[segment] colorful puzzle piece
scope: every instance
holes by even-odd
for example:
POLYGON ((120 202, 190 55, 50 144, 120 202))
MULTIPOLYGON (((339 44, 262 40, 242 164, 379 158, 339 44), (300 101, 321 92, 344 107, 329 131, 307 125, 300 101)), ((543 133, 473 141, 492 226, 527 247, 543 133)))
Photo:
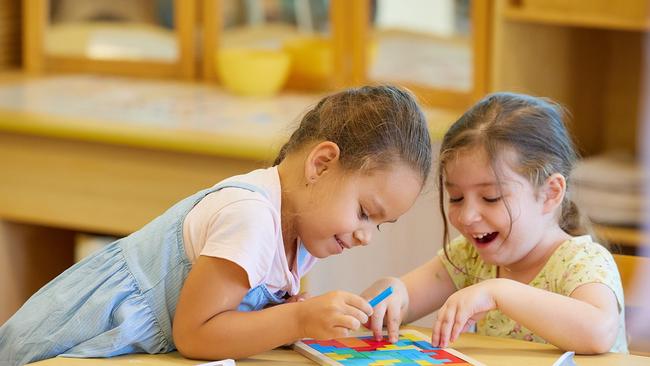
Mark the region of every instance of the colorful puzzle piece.
POLYGON ((443 349, 435 347, 428 342, 425 336, 415 330, 401 330, 398 342, 394 343, 388 342, 387 337, 380 341, 375 341, 371 334, 331 340, 315 340, 311 339, 296 343, 294 349, 322 365, 378 366, 389 365, 412 366, 431 365, 449 365, 453 366, 474 365, 481 364, 452 349, 443 349))

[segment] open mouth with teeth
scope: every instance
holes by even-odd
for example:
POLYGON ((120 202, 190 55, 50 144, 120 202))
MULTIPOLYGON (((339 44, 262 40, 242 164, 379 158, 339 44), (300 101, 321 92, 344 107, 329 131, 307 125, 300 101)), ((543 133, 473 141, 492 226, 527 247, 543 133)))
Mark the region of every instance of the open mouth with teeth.
POLYGON ((477 244, 485 245, 491 243, 497 237, 498 233, 499 232, 493 232, 489 233, 484 233, 472 235, 472 237, 477 244))

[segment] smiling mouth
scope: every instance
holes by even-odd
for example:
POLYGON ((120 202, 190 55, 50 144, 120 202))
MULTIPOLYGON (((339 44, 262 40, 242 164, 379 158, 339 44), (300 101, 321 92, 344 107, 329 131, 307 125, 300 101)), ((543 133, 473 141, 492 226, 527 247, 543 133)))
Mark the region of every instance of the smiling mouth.
POLYGON ((476 235, 472 235, 473 240, 478 244, 482 245, 486 245, 492 242, 498 236, 498 232, 492 232, 490 233, 485 233, 476 235))
POLYGON ((342 249, 348 249, 347 245, 335 235, 334 237, 342 249))

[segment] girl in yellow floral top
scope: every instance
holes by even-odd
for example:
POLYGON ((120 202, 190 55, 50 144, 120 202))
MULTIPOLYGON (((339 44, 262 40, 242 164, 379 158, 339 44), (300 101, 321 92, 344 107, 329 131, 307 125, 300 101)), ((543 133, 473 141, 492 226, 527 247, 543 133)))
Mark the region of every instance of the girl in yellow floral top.
POLYGON ((585 354, 628 351, 625 335, 623 291, 617 267, 608 251, 585 234, 585 221, 569 197, 568 179, 578 157, 563 121, 563 109, 551 101, 519 94, 499 93, 487 96, 464 114, 446 133, 441 146, 438 171, 441 212, 444 218, 443 250, 433 259, 400 278, 385 278, 378 281, 362 294, 369 299, 390 284, 396 293, 376 307, 368 324, 378 338, 383 324, 387 325, 390 341, 396 341, 399 323, 411 321, 438 309, 438 316, 432 330, 432 343, 444 347, 456 340, 460 333, 475 324, 478 334, 507 337, 550 343, 562 349, 585 354), (448 221, 462 234, 449 243, 448 221))

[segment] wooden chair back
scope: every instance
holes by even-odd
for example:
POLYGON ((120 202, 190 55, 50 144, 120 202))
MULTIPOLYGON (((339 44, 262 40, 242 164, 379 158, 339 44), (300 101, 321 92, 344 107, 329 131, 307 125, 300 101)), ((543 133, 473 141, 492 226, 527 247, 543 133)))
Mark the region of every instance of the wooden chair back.
POLYGON ((618 268, 622 282, 626 312, 626 325, 628 332, 628 345, 631 353, 645 355, 650 355, 650 329, 647 324, 644 327, 632 322, 638 322, 640 318, 648 319, 650 312, 650 258, 646 257, 614 254, 613 256, 618 268), (641 316, 644 312, 646 316, 641 316))

